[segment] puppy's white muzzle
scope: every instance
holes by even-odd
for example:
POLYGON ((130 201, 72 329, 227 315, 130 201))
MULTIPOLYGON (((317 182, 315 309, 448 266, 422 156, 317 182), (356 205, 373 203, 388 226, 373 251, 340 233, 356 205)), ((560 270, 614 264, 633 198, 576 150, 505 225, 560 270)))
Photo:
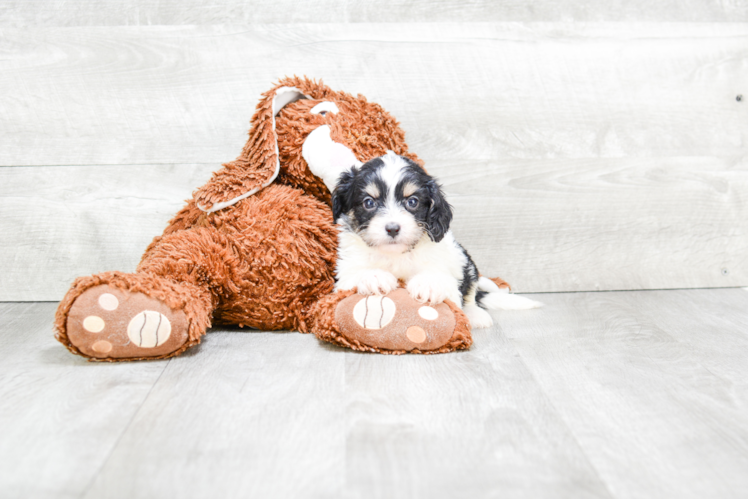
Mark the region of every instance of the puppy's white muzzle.
POLYGON ((375 215, 371 220, 363 236, 364 240, 371 246, 376 247, 388 253, 402 253, 416 245, 423 235, 423 231, 417 223, 413 215, 401 208, 388 206, 382 214, 375 215))

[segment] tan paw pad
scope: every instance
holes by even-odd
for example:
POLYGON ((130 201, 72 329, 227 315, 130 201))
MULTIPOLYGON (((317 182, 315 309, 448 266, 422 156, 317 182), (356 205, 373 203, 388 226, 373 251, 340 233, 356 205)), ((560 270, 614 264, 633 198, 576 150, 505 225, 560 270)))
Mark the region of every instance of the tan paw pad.
POLYGON ((112 311, 116 310, 119 305, 119 301, 113 294, 109 293, 104 293, 99 296, 98 301, 101 308, 108 311, 112 311))
POLYGON ((105 354, 111 351, 113 347, 111 343, 104 340, 100 340, 93 343, 91 347, 94 351, 105 354))
POLYGON ((170 322, 166 316, 155 311, 142 311, 134 317, 129 323, 127 329, 128 336, 133 343, 139 347, 148 348, 159 346, 167 341, 171 333, 171 326, 170 322))
POLYGON ((180 310, 173 310, 160 301, 138 292, 129 292, 105 284, 95 286, 85 291, 75 299, 67 317, 67 335, 70 342, 85 355, 96 358, 143 358, 164 356, 177 350, 188 341, 188 331, 189 323, 184 312, 180 310))
POLYGON ((105 323, 101 317, 91 315, 93 316, 87 316, 83 321, 83 328, 89 332, 96 333, 100 332, 105 328, 105 323))
POLYGON ((336 308, 335 318, 340 334, 352 341, 381 349, 411 351, 415 349, 426 351, 439 348, 449 341, 454 333, 456 323, 454 314, 446 304, 442 303, 431 306, 426 306, 414 300, 405 289, 400 288, 384 296, 365 296, 354 294, 341 301, 336 308))
POLYGON ((406 331, 406 335, 412 342, 417 343, 423 343, 426 339, 426 333, 422 327, 416 326, 410 326, 406 331))
POLYGON ((418 313, 420 317, 427 320, 432 321, 436 320, 439 316, 438 311, 432 307, 428 306, 423 306, 419 308, 418 313))
POLYGON ((361 299, 356 305, 353 310, 353 315, 356 322, 363 328, 378 330, 388 325, 394 317, 396 310, 395 304, 390 298, 377 295, 373 295, 361 299))

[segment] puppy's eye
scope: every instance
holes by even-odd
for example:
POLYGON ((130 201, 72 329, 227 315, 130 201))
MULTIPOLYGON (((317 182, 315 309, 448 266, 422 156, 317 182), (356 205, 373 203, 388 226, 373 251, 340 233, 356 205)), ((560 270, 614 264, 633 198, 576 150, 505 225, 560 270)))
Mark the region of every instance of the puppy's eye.
POLYGON ((364 198, 363 205, 366 210, 372 210, 376 207, 376 203, 374 201, 371 197, 364 198))
POLYGON ((419 202, 418 198, 414 197, 415 196, 408 198, 407 202, 406 200, 407 207, 413 209, 417 207, 419 203, 419 202))

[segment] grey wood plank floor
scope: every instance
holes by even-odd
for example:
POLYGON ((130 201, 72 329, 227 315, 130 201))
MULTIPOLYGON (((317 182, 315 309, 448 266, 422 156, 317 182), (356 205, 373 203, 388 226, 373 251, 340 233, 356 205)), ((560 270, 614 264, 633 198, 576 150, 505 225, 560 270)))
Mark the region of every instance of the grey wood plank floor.
POLYGON ((547 305, 538 311, 495 312, 496 327, 475 332, 475 344, 469 351, 437 356, 385 356, 356 353, 321 343, 311 335, 214 329, 194 351, 170 361, 97 365, 71 355, 53 340, 51 327, 55 303, 0 303, 0 471, 0 496, 122 497, 204 496, 451 497, 642 497, 747 496, 748 488, 748 292, 742 288, 657 291, 568 293, 535 295, 547 305))

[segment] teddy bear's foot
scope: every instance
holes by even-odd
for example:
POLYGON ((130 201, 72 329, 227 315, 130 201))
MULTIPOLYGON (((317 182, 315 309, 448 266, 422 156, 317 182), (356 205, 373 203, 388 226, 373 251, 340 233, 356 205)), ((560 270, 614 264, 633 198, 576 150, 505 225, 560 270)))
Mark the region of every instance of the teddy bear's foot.
POLYGON ((67 333, 69 341, 85 355, 96 358, 140 358, 161 357, 177 350, 188 341, 187 327, 188 323, 185 313, 180 310, 174 311, 160 301, 141 293, 124 291, 109 285, 103 284, 86 290, 74 302, 67 317, 67 333))
POLYGON ((385 295, 372 295, 366 296, 349 292, 340 292, 321 302, 317 311, 318 320, 315 326, 315 334, 321 339, 357 350, 394 354, 413 353, 439 353, 468 348, 472 342, 468 320, 461 310, 448 301, 435 305, 422 304, 414 300, 405 289, 400 288, 385 295))
POLYGON ((183 285, 177 285, 153 276, 130 275, 122 273, 106 273, 102 275, 79 279, 58 308, 56 326, 58 331, 57 338, 73 352, 93 359, 110 361, 163 358, 173 356, 198 343, 209 321, 207 311, 200 311, 199 300, 190 297, 183 285))

